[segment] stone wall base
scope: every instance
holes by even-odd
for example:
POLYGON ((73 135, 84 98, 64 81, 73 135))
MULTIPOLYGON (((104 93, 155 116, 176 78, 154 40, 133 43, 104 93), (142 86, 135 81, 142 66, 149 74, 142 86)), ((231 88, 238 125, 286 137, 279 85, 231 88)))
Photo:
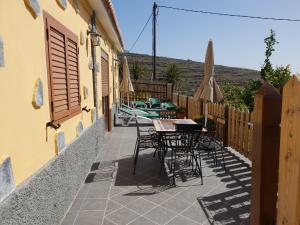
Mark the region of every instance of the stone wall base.
POLYGON ((0 225, 54 225, 59 224, 61 220, 64 216, 88 173, 92 164, 96 157, 103 147, 105 128, 104 119, 102 118, 95 122, 92 126, 84 131, 74 142, 67 146, 65 150, 61 152, 51 160, 42 168, 21 185, 2 202, 0 204, 0 225))

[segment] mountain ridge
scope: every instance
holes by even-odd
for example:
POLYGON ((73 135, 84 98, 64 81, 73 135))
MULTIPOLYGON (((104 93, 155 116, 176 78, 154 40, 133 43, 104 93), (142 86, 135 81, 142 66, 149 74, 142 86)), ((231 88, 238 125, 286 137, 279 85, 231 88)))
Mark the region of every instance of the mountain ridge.
MULTIPOLYGON (((164 72, 167 68, 169 64, 173 64, 177 65, 181 73, 182 80, 181 84, 177 88, 177 92, 188 95, 193 95, 195 91, 200 84, 204 76, 204 63, 188 59, 188 60, 166 57, 162 56, 158 56, 156 59, 156 68, 157 74, 156 76, 157 80, 164 80, 164 72)), ((221 85, 225 83, 228 83, 239 86, 242 86, 250 80, 255 80, 260 79, 260 75, 259 71, 244 68, 224 66, 222 65, 215 65, 215 77, 217 82, 221 85)), ((151 80, 152 70, 152 56, 144 54, 136 53, 126 53, 130 70, 132 75, 132 66, 135 61, 137 61, 143 64, 145 68, 146 72, 144 77, 138 80, 144 81, 147 80, 151 80)))

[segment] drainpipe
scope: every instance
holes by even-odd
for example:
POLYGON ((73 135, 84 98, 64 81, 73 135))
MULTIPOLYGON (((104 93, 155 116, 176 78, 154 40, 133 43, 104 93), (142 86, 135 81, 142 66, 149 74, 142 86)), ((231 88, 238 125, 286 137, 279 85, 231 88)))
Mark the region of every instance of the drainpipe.
MULTIPOLYGON (((96 47, 93 42, 92 39, 92 35, 91 38, 91 53, 93 65, 92 71, 93 81, 93 88, 94 100, 94 104, 96 116, 96 120, 98 120, 99 111, 98 102, 99 102, 98 99, 97 77, 96 54, 96 47)), ((96 14, 94 10, 91 19, 91 23, 92 27, 91 28, 91 32, 96 33, 97 33, 96 24, 96 14)))

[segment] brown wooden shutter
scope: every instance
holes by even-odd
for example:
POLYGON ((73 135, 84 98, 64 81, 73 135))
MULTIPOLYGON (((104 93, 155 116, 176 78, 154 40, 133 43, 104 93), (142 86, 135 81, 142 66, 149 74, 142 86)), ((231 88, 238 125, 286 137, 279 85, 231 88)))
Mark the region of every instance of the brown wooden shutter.
POLYGON ((73 39, 68 38, 68 66, 70 90, 69 93, 70 105, 69 109, 71 110, 71 113, 75 112, 79 110, 80 110, 80 100, 81 102, 80 95, 79 75, 78 58, 78 48, 77 43, 72 40, 73 39))
POLYGON ((101 56, 101 66, 102 84, 102 96, 109 96, 109 71, 108 54, 104 51, 102 49, 101 56))
POLYGON ((80 102, 80 93, 78 59, 78 52, 77 37, 47 13, 45 13, 46 32, 47 38, 46 42, 47 50, 49 94, 51 107, 51 119, 56 122, 62 122, 73 116, 81 111, 80 102))

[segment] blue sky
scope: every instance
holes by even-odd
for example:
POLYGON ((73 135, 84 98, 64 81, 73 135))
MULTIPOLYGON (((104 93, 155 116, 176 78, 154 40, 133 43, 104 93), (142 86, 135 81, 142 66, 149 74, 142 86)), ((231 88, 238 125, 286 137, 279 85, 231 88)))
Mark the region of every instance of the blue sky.
MULTIPOLYGON (((160 8, 158 17, 157 38, 157 55, 185 59, 190 59, 198 61, 204 61, 207 43, 210 38, 214 41, 215 64, 256 69, 259 70, 264 60, 265 45, 263 39, 269 35, 271 28, 275 30, 278 43, 275 47, 276 51, 273 54, 271 60, 274 65, 285 65, 290 64, 293 72, 300 72, 300 22, 282 22, 253 20, 238 18, 216 16, 175 11, 168 9, 160 8)), ((185 8, 236 14, 241 14, 270 17, 278 17, 300 19, 300 0, 250 0, 252 1, 230 0, 158 0, 156 4, 185 8)), ((125 43, 125 48, 129 49, 137 37, 147 19, 151 13, 153 0, 113 0, 125 43)), ((151 54, 152 50, 151 36, 152 30, 152 23, 150 22, 143 35, 135 47, 132 52, 151 54)))

